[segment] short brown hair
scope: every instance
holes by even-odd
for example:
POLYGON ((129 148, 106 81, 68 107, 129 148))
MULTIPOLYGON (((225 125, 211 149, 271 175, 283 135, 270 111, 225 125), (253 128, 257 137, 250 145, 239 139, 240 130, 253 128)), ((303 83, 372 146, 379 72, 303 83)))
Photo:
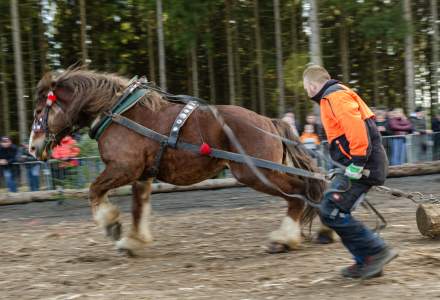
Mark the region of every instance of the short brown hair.
POLYGON ((311 65, 306 68, 303 73, 303 78, 306 79, 311 82, 320 83, 324 83, 329 80, 331 79, 331 77, 326 69, 321 66, 317 65, 311 65))

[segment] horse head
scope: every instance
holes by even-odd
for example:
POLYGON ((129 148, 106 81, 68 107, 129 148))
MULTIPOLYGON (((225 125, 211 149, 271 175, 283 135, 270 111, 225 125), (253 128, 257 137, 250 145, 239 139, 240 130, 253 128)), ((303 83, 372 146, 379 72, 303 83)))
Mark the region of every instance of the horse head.
POLYGON ((76 105, 74 95, 74 88, 62 80, 58 80, 51 71, 43 76, 37 86, 35 98, 34 119, 30 136, 29 145, 29 152, 38 159, 46 161, 49 157, 49 151, 65 136, 71 133, 76 120, 69 113, 72 107, 76 105))

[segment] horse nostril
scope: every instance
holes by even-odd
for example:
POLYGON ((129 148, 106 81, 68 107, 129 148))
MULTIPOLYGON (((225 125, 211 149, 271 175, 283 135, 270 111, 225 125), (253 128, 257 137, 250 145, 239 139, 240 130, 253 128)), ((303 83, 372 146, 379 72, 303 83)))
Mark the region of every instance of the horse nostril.
POLYGON ((37 149, 33 146, 29 149, 31 149, 31 151, 35 151, 37 149))

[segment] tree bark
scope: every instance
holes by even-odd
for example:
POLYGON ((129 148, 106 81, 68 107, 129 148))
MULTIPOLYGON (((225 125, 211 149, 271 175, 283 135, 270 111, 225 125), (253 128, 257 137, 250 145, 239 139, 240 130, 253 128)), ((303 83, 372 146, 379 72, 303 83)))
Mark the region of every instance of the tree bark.
POLYGON ((310 0, 310 8, 309 23, 311 31, 311 35, 309 40, 310 44, 310 49, 311 63, 323 66, 320 39, 320 28, 318 16, 318 12, 319 10, 317 0, 310 0))
POLYGON ((167 89, 166 80, 166 75, 165 52, 164 41, 163 24, 162 1, 163 0, 156 0, 157 22, 158 45, 159 65, 159 70, 160 84, 161 88, 165 90, 167 89))
POLYGON ((350 79, 350 73, 349 42, 349 28, 348 30, 347 25, 346 23, 342 21, 339 27, 339 39, 341 58, 341 65, 342 69, 343 81, 344 82, 348 83, 350 79))
POLYGON ((3 130, 2 134, 5 135, 9 134, 10 130, 10 123, 9 98, 7 85, 6 68, 5 52, 6 44, 5 40, 0 31, 0 72, 1 76, 0 78, 2 98, 2 118, 3 130))
POLYGON ((414 75, 414 55, 413 51, 414 47, 413 30, 412 21, 411 4, 411 0, 403 0, 404 18, 407 25, 407 32, 405 36, 405 65, 406 87, 406 106, 408 114, 414 111, 415 105, 415 98, 414 75))
POLYGON ((232 32, 230 23, 232 22, 231 17, 231 0, 225 0, 226 27, 227 49, 228 74, 229 90, 229 104, 234 105, 236 104, 235 87, 234 61, 233 56, 233 45, 232 32))
POLYGON ((254 0, 254 12, 255 32, 256 54, 257 77, 258 85, 258 90, 259 110, 260 114, 265 115, 266 113, 265 93, 264 92, 265 88, 264 83, 264 71, 262 46, 261 37, 260 22, 259 13, 258 0, 254 0))
POLYGON ((291 49, 292 53, 297 53, 298 46, 297 21, 297 1, 295 0, 292 1, 291 20, 291 49))
POLYGON ((372 67, 373 87, 373 106, 376 106, 380 104, 383 104, 382 101, 379 101, 379 84, 378 71, 379 73, 378 65, 378 61, 376 51, 375 42, 373 42, 372 57, 372 67))
POLYGON ((215 75, 214 69, 213 54, 212 47, 210 44, 207 49, 208 68, 209 78, 210 99, 210 102, 214 104, 216 103, 216 94, 215 75))
POLYGON ((438 21, 439 23, 438 14, 438 5, 437 7, 438 0, 430 0, 431 8, 431 24, 433 32, 432 37, 432 94, 433 98, 431 103, 435 103, 440 104, 440 56, 440 37, 439 28, 438 21))
POLYGON ((88 60, 87 43, 87 39, 86 28, 87 30, 86 13, 85 0, 80 0, 80 21, 81 41, 81 52, 82 64, 86 64, 88 60))
POLYGON ((152 16, 154 12, 150 11, 148 15, 149 15, 149 17, 147 23, 147 33, 148 53, 149 77, 150 82, 151 81, 156 81, 156 74, 155 69, 156 71, 155 57, 154 36, 153 31, 154 33, 154 26, 151 21, 153 19, 152 16))
POLYGON ((191 52, 191 61, 192 81, 192 86, 193 94, 195 97, 199 97, 199 88, 198 69, 197 50, 197 42, 195 39, 192 43, 191 52))
POLYGON ((13 42, 14 54, 14 65, 16 85, 16 92, 18 107, 19 134, 20 142, 25 143, 28 138, 28 133, 26 113, 26 105, 23 93, 24 89, 23 74, 23 68, 22 55, 19 16, 17 2, 16 0, 11 0, 11 14, 13 42))
POLYGON ((235 22, 233 28, 233 42, 234 60, 235 66, 234 71, 236 75, 236 104, 241 106, 243 103, 242 85, 241 74, 240 50, 240 46, 239 41, 240 41, 239 36, 237 18, 235 18, 235 22))
POLYGON ((275 29, 276 55, 277 75, 278 91, 279 95, 278 100, 278 116, 281 117, 285 112, 285 105, 284 82, 283 59, 282 51, 281 28, 280 14, 279 7, 279 0, 273 0, 274 7, 275 29))

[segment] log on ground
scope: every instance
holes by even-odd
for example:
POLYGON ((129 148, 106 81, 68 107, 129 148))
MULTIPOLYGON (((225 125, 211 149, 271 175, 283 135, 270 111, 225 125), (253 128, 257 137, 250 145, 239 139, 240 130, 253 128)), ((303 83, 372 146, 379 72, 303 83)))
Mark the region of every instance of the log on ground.
POLYGON ((420 204, 416 212, 416 219, 418 228, 421 234, 428 237, 433 238, 440 238, 440 204, 436 203, 423 203, 425 204, 420 204))

